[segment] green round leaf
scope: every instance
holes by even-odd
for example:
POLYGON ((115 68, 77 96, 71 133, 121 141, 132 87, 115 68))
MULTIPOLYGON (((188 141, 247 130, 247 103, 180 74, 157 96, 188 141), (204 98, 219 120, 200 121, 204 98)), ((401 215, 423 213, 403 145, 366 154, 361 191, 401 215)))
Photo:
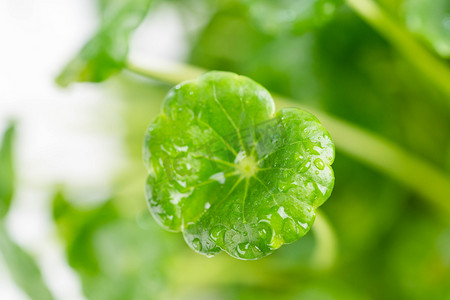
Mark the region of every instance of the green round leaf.
POLYGON ((164 101, 162 113, 156 118, 147 131, 144 148, 144 159, 149 172, 146 189, 150 210, 157 221, 168 230, 182 232, 188 245, 199 253, 211 256, 223 250, 233 257, 244 259, 256 259, 266 256, 284 244, 293 242, 307 233, 311 227, 315 217, 315 211, 330 195, 335 181, 331 165, 334 159, 334 145, 329 134, 314 116, 297 108, 283 109, 274 114, 274 102, 267 91, 249 78, 226 72, 208 72, 196 80, 182 83, 171 90, 164 101))

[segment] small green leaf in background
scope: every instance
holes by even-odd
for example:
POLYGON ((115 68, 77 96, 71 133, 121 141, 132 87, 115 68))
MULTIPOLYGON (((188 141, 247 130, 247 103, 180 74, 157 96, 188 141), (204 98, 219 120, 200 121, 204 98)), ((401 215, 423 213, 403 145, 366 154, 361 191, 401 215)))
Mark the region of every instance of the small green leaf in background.
POLYGON ((0 221, 0 253, 8 267, 10 273, 16 284, 33 300, 50 300, 54 299, 46 285, 42 277, 39 267, 32 256, 11 240, 6 231, 3 224, 0 221))
POLYGON ((87 299, 130 300, 153 299, 160 299, 166 283, 166 272, 163 267, 167 262, 167 260, 176 248, 170 240, 162 238, 159 228, 146 209, 145 213, 130 219, 120 215, 120 211, 116 211, 112 198, 97 207, 81 209, 77 208, 70 203, 62 192, 57 192, 53 199, 53 216, 70 265, 78 275, 82 284, 83 292, 87 299))
POLYGON ((54 299, 48 289, 42 278, 39 267, 31 255, 19 246, 9 237, 4 224, 4 219, 10 208, 14 192, 14 181, 13 154, 13 146, 15 134, 15 125, 11 123, 4 133, 2 141, 0 145, 0 255, 4 260, 12 277, 17 285, 33 300, 49 300, 54 299))
POLYGON ((13 156, 13 144, 15 132, 15 128, 14 124, 10 124, 4 133, 0 146, 0 219, 5 217, 10 207, 14 191, 14 179, 13 156))
POLYGON ((275 113, 274 102, 267 91, 249 78, 226 72, 209 72, 194 81, 184 82, 170 91, 163 105, 163 112, 148 129, 144 149, 145 161, 148 168, 147 195, 151 212, 158 222, 168 230, 182 231, 186 242, 198 253, 211 256, 223 250, 235 258, 246 259, 256 259, 266 256, 286 243, 293 242, 306 234, 314 222, 316 209, 326 201, 330 195, 334 184, 334 175, 330 166, 334 160, 334 145, 330 136, 314 116, 297 108, 286 108, 275 113))
POLYGON ((318 27, 322 25, 332 18, 337 9, 343 1, 337 0, 283 0, 279 1, 267 0, 242 0, 248 6, 250 14, 258 26, 264 31, 268 33, 276 33, 285 31, 297 34, 301 34, 318 27))
POLYGON ((450 1, 446 0, 406 0, 404 4, 404 13, 406 24, 409 30, 419 36, 428 43, 440 55, 447 58, 450 57, 450 1))
POLYGON ((96 257, 92 249, 92 236, 97 229, 102 226, 111 222, 117 218, 117 213, 110 200, 97 207, 83 210, 75 207, 68 201, 62 192, 57 192, 54 197, 52 205, 53 209, 53 217, 60 236, 62 240, 67 247, 67 253, 69 264, 80 273, 84 275, 90 275, 97 274, 99 270, 96 257))
POLYGON ((75 58, 72 59, 59 75, 56 80, 59 85, 66 86, 73 82, 101 82, 120 70, 124 67, 128 52, 128 45, 131 35, 144 19, 147 14, 152 0, 99 0, 99 6, 101 13, 101 20, 100 27, 96 34, 87 42, 75 58))

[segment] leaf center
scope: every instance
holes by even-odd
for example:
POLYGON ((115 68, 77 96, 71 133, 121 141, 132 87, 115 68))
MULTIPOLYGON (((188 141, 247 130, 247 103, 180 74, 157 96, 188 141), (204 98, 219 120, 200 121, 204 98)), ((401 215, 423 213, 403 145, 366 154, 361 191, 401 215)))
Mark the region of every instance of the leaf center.
POLYGON ((240 174, 244 177, 251 177, 257 173, 258 169, 258 165, 256 160, 254 156, 252 155, 249 156, 243 155, 242 156, 240 152, 237 157, 235 162, 236 164, 236 168, 240 174))

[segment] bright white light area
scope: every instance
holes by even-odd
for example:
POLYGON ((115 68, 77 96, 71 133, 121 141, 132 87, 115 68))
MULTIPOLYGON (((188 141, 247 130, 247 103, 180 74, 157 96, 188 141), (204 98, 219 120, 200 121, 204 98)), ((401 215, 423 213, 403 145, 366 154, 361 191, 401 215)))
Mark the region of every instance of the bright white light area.
MULTIPOLYGON (((49 202, 55 184, 61 183, 73 190, 89 191, 92 199, 85 199, 86 203, 98 201, 109 191, 109 184, 124 160, 120 135, 121 121, 119 114, 120 104, 114 99, 106 98, 101 85, 87 84, 74 85, 67 89, 60 89, 53 82, 54 78, 69 59, 74 56, 95 30, 98 22, 95 3, 91 0, 1 0, 0 5, 0 133, 6 127, 8 120, 15 120, 17 124, 16 157, 18 181, 14 204, 7 221, 8 230, 13 239, 31 253, 41 266, 45 280, 57 299, 72 300, 84 300, 77 275, 67 266, 62 247, 59 243, 50 217, 49 202)), ((170 6, 164 5, 154 12, 136 34, 132 44, 133 53, 139 53, 154 57, 179 60, 186 55, 186 39, 183 35, 185 31, 177 15, 170 6)), ((0 255, 0 299, 17 300, 27 299, 26 295, 15 286, 0 255)))

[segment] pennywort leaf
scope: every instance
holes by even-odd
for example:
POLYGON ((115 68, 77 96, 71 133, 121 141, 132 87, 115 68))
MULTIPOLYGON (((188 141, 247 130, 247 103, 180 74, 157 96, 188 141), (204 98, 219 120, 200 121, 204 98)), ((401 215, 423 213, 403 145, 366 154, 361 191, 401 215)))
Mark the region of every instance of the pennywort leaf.
POLYGON ((14 179, 13 156, 13 144, 15 132, 15 126, 11 123, 4 133, 2 140, 0 144, 0 219, 4 218, 8 211, 11 204, 14 191, 14 179))
POLYGON ((317 208, 325 202, 330 195, 334 184, 334 176, 331 168, 334 158, 334 144, 329 134, 314 116, 297 108, 288 108, 275 112, 274 102, 267 91, 249 78, 226 72, 210 72, 200 76, 197 80, 184 82, 170 91, 163 104, 163 111, 150 126, 146 135, 144 149, 144 159, 149 171, 146 192, 151 212, 157 221, 168 230, 182 232, 188 245, 199 253, 211 256, 223 250, 235 258, 246 259, 256 259, 266 256, 284 244, 293 242, 307 233, 313 224, 317 208))
POLYGON ((87 42, 81 50, 68 64, 59 75, 56 80, 59 85, 66 86, 73 82, 100 82, 105 80, 110 76, 119 71, 124 67, 128 52, 128 45, 131 35, 144 19, 147 13, 152 0, 100 0, 99 3, 101 14, 101 22, 100 27, 96 34, 87 42))

